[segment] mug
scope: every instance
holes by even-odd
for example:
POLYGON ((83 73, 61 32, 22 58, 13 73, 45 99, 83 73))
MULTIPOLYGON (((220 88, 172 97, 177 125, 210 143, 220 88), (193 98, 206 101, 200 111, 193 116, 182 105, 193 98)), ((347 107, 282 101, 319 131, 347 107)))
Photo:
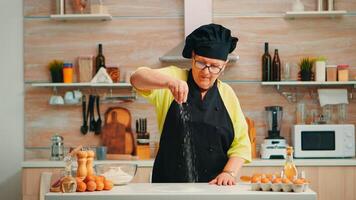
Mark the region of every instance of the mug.
POLYGON ((64 103, 64 98, 63 100, 62 96, 57 95, 53 95, 50 97, 49 104, 52 105, 63 105, 64 103))
POLYGON ((65 103, 68 104, 77 104, 79 103, 82 96, 82 94, 79 90, 76 90, 72 91, 67 91, 64 96, 65 103))
POLYGON ((107 147, 105 146, 100 146, 96 147, 96 154, 97 160, 106 160, 107 151, 107 147))

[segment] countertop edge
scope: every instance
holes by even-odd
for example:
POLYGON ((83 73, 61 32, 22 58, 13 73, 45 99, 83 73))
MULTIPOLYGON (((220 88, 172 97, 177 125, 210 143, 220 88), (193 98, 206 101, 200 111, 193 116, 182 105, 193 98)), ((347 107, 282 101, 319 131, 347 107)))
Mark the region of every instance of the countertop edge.
MULTIPOLYGON (((356 166, 356 158, 351 158, 349 159, 295 159, 294 161, 297 166, 304 166, 325 167, 349 166, 356 166)), ((28 161, 22 161, 22 168, 53 168, 64 167, 64 161, 57 161, 35 160, 28 161)), ((138 167, 144 168, 147 167, 153 167, 154 159, 150 160, 112 160, 98 161, 94 161, 94 164, 117 163, 134 163, 138 165, 138 167)), ((243 166, 250 167, 265 167, 284 166, 284 160, 267 160, 257 159, 243 166)))

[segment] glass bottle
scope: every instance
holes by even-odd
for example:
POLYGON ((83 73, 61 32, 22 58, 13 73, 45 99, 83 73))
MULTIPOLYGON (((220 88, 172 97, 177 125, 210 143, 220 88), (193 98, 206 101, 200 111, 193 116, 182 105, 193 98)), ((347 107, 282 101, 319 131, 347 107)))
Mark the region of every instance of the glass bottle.
POLYGON ((272 67, 272 60, 268 50, 268 42, 266 42, 265 45, 265 51, 262 57, 262 81, 272 81, 272 73, 271 75, 272 67))
POLYGON ((69 193, 76 192, 77 185, 76 180, 71 174, 72 166, 72 158, 71 156, 67 156, 64 158, 65 164, 65 175, 62 180, 61 187, 61 191, 64 193, 69 193))
POLYGON ((271 80, 276 81, 281 81, 281 63, 278 52, 278 49, 275 49, 275 51, 272 64, 272 73, 273 79, 271 80))
POLYGON ((293 180, 297 177, 298 171, 297 173, 297 169, 293 161, 293 147, 288 146, 286 150, 287 151, 286 160, 285 165, 284 163, 284 168, 283 173, 285 177, 292 181, 293 180))
POLYGON ((102 67, 106 68, 105 61, 105 56, 103 54, 103 49, 102 44, 99 44, 98 47, 98 55, 96 57, 96 72, 98 72, 101 67, 102 67))

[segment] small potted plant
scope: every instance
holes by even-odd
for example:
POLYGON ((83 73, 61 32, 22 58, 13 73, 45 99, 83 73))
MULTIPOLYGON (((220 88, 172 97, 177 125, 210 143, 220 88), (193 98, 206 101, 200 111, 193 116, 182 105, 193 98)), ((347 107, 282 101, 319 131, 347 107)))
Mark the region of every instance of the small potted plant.
POLYGON ((51 74, 52 82, 55 83, 59 83, 63 82, 63 61, 58 60, 54 60, 50 62, 48 66, 51 74))
POLYGON ((301 79, 301 81, 312 81, 313 79, 313 71, 314 59, 310 58, 302 58, 299 64, 300 70, 299 74, 301 79))

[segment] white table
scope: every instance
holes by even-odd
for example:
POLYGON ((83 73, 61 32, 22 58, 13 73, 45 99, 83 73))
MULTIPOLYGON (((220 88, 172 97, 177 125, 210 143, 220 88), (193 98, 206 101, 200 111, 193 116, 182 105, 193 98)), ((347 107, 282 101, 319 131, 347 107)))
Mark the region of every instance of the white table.
POLYGON ((317 200, 317 195, 314 191, 310 190, 301 193, 285 192, 273 192, 251 191, 249 184, 238 184, 234 186, 224 186, 210 185, 206 183, 170 183, 166 184, 158 183, 153 184, 149 183, 132 183, 124 186, 115 186, 112 190, 108 191, 67 193, 47 193, 45 196, 45 200, 182 200, 199 200, 197 199, 206 200, 317 200))

